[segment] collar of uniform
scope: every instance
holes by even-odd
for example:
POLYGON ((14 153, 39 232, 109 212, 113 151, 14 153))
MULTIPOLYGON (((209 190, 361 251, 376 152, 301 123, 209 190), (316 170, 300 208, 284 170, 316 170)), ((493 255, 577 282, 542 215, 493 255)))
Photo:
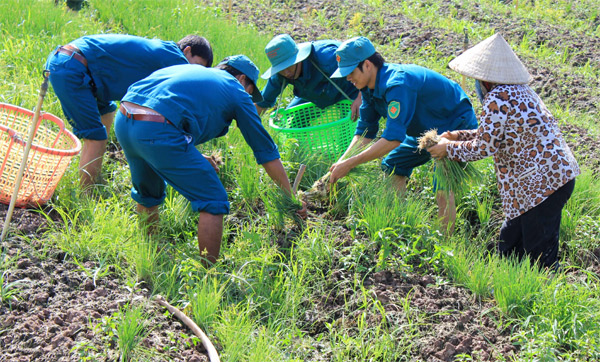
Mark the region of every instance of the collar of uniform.
POLYGON ((385 95, 386 89, 387 80, 386 79, 382 79, 382 74, 386 74, 388 66, 387 63, 383 63, 385 64, 379 69, 378 69, 376 77, 375 88, 373 91, 373 96, 377 98, 381 98, 385 95))

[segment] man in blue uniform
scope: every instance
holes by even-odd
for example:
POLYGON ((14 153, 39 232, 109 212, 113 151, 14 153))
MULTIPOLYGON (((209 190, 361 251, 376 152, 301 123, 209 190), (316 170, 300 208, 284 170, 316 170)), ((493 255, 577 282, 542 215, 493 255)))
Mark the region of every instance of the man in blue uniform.
MULTIPOLYGON (((372 43, 366 37, 356 37, 344 42, 337 51, 338 68, 331 77, 344 77, 355 85, 362 92, 362 104, 360 108, 360 117, 354 137, 348 149, 338 162, 331 166, 330 182, 334 183, 345 175, 355 166, 386 155, 381 165, 384 171, 393 175, 394 184, 402 193, 406 188, 406 183, 414 168, 429 161, 431 156, 428 152, 417 150, 417 139, 422 133, 435 128, 440 134, 446 131, 477 128, 477 120, 470 102, 467 96, 458 84, 431 70, 417 65, 385 63, 383 58, 375 49, 372 43), (382 117, 386 118, 386 127, 379 140, 356 156, 344 159, 351 149, 360 145, 366 145, 376 137, 379 129, 379 119, 382 117)), ((444 225, 449 226, 451 232, 456 216, 456 210, 453 195, 447 200, 444 192, 439 191, 436 196, 439 208, 439 215, 444 225)))
POLYGON ((122 99, 131 84, 146 77, 156 70, 173 65, 190 63, 211 66, 213 57, 211 46, 205 38, 193 35, 186 36, 177 43, 168 41, 152 40, 129 35, 103 34, 82 37, 64 46, 57 47, 49 56, 45 67, 50 71, 49 79, 76 136, 83 140, 83 144, 80 159, 80 184, 85 189, 94 184, 100 176, 103 156, 106 148, 108 134, 114 118, 116 105, 113 101, 122 99))
POLYGON ((288 108, 304 103, 311 102, 320 108, 324 108, 345 99, 353 100, 352 111, 352 118, 357 119, 360 105, 360 96, 358 91, 351 83, 344 79, 331 79, 329 75, 337 68, 335 53, 341 42, 330 40, 323 40, 296 44, 288 34, 282 34, 273 38, 266 46, 265 51, 272 65, 261 77, 269 80, 262 91, 263 101, 255 103, 260 115, 268 108, 273 107, 283 90, 288 84, 292 84, 295 97, 289 104, 288 108))
POLYGON ((115 123, 115 132, 129 163, 133 186, 132 197, 138 204, 138 212, 149 215, 149 222, 154 223, 158 221, 158 206, 164 201, 166 182, 190 201, 194 211, 199 211, 198 232, 199 251, 212 263, 218 258, 222 234, 223 215, 230 211, 226 192, 216 173, 216 169, 194 146, 226 134, 233 119, 253 152, 257 162, 261 164, 274 182, 291 194, 290 183, 281 162, 277 147, 263 126, 253 103, 262 100, 260 92, 256 87, 259 71, 246 56, 239 55, 227 58, 214 69, 188 65, 178 65, 158 70, 148 77, 132 85, 123 99, 115 123))

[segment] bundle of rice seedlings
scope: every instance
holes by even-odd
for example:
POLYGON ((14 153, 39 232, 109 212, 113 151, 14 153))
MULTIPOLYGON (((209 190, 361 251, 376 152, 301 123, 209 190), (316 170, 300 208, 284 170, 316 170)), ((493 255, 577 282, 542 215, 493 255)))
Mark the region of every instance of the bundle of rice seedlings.
POLYGON ((290 195, 281 189, 279 188, 272 188, 267 191, 267 196, 270 208, 274 217, 274 222, 277 227, 282 228, 284 225, 286 219, 291 219, 296 225, 301 226, 303 225, 303 219, 295 212, 302 209, 302 203, 299 198, 294 195, 290 195))
MULTIPOLYGON (((358 177, 367 173, 364 165, 359 165, 351 170, 349 174, 332 186, 329 182, 331 172, 328 172, 319 179, 313 183, 310 189, 304 192, 304 196, 306 196, 307 200, 313 202, 319 202, 323 203, 329 200, 331 204, 337 193, 338 189, 342 189, 344 188, 358 177)), ((370 146, 370 142, 368 145, 356 146, 351 149, 349 153, 345 155, 344 160, 359 154, 370 146)))
POLYGON ((329 179, 331 173, 327 172, 324 176, 322 176, 319 180, 315 181, 310 189, 300 193, 301 197, 305 198, 305 200, 312 202, 320 202, 322 203, 328 200, 328 195, 330 187, 329 179))
MULTIPOLYGON (((452 192, 457 198, 467 193, 470 183, 482 183, 483 177, 479 170, 470 163, 451 160, 447 158, 439 160, 434 160, 434 183, 438 190, 443 190, 448 194, 452 192)), ((438 144, 441 138, 438 134, 435 128, 424 133, 418 140, 418 149, 423 150, 438 144)))
POLYGON ((210 156, 207 156, 218 166, 216 167, 221 167, 224 163, 222 155, 220 150, 215 150, 217 151, 213 151, 210 156))

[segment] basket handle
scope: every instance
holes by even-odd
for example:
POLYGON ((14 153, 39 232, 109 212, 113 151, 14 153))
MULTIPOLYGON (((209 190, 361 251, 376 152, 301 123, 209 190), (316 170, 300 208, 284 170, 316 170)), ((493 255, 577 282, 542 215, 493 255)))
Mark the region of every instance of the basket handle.
POLYGON ((326 74, 324 72, 316 63, 313 59, 309 59, 310 61, 317 70, 342 94, 346 99, 352 102, 353 101, 337 84, 326 74))
POLYGON ((36 133, 38 120, 41 112, 41 108, 48 88, 49 71, 44 69, 43 74, 44 80, 41 86, 37 104, 35 110, 35 112, 30 127, 26 146, 24 150, 20 168, 16 178, 13 192, 4 223, 2 233, 0 237, 0 242, 2 242, 6 236, 18 194, 23 175, 27 162, 29 153, 35 133, 36 133))

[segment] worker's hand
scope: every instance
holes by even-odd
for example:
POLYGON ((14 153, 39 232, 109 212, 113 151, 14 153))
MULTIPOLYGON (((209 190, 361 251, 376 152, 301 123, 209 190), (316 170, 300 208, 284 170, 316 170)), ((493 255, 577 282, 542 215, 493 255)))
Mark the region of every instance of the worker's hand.
POLYGON ((303 219, 306 219, 307 215, 307 204, 303 199, 302 202, 302 209, 297 210, 296 213, 297 214, 303 219))
POLYGON ((215 160, 212 156, 209 156, 203 155, 205 158, 211 165, 215 171, 216 172, 218 173, 220 169, 215 160))
POLYGON ((262 116, 262 115, 265 111, 267 109, 259 106, 255 103, 256 104, 254 104, 258 114, 260 115, 258 116, 262 116))
POLYGON ((359 92, 357 98, 352 102, 351 109, 351 118, 354 122, 355 121, 359 118, 360 115, 359 110, 362 103, 362 99, 361 92, 359 92))
POLYGON ((434 159, 438 159, 439 160, 446 157, 447 155, 447 145, 450 141, 446 138, 441 138, 439 143, 438 144, 431 147, 427 148, 427 150, 431 155, 434 159))
POLYGON ((441 138, 444 138, 450 141, 458 141, 458 132, 456 131, 447 131, 440 135, 441 138))
POLYGON ((350 163, 348 161, 350 160, 346 160, 344 161, 338 162, 332 165, 329 170, 330 172, 329 183, 332 184, 336 183, 337 181, 345 176, 351 171, 352 167, 350 163))

